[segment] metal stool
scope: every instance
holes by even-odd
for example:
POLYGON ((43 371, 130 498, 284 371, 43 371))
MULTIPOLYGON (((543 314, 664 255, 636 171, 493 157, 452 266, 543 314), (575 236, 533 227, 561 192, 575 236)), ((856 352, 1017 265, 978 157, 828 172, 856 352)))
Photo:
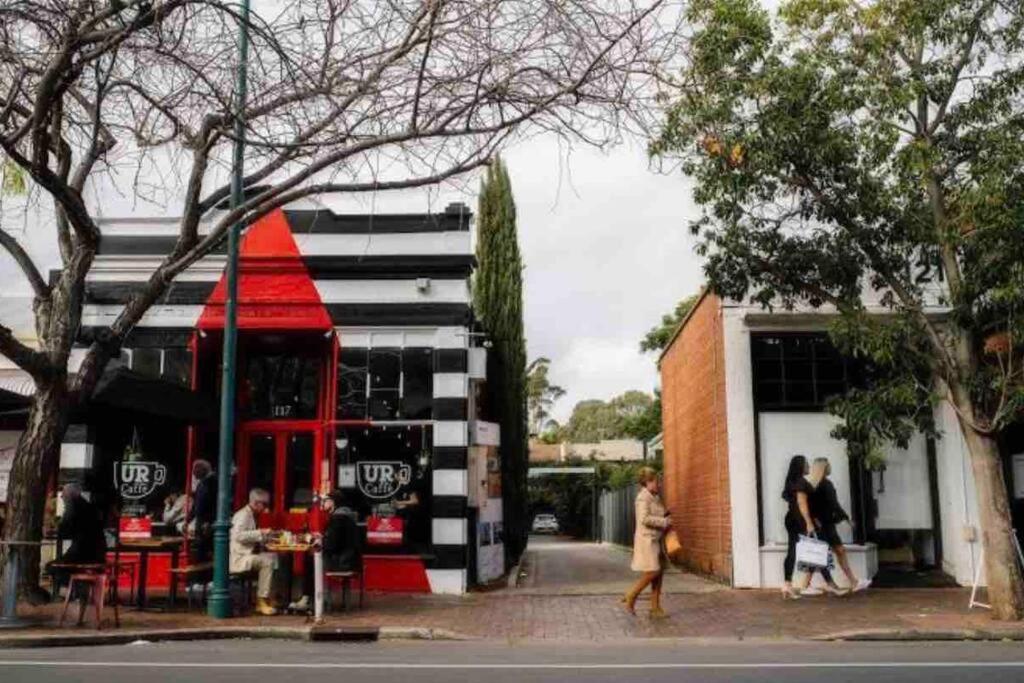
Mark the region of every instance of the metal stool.
MULTIPOLYGON (((95 610, 97 631, 102 628, 102 612, 107 591, 109 576, 105 570, 100 572, 76 573, 71 575, 64 607, 60 620, 58 625, 63 626, 69 606, 77 584, 82 588, 88 587, 95 610)), ((80 599, 80 607, 77 625, 82 626, 87 604, 87 599, 83 595, 80 599)), ((118 602, 115 595, 112 605, 114 610, 115 628, 119 627, 119 617, 118 602)))

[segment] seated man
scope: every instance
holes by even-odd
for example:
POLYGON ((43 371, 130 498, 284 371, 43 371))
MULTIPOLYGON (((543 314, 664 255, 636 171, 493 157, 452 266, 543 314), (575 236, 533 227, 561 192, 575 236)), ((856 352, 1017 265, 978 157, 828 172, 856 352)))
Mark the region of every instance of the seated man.
POLYGON ((248 504, 233 515, 230 536, 230 572, 239 573, 258 570, 257 593, 257 612, 262 615, 271 616, 277 613, 270 600, 276 561, 275 554, 261 552, 260 546, 269 539, 271 532, 267 529, 258 529, 257 516, 268 509, 270 498, 268 492, 262 489, 256 488, 250 491, 248 504))
POLYGON ((65 506, 56 531, 60 542, 66 542, 70 544, 59 558, 47 566, 47 571, 62 583, 64 578, 75 570, 63 567, 54 567, 53 564, 104 564, 106 556, 107 547, 101 518, 97 509, 90 501, 83 497, 81 486, 76 483, 68 483, 62 488, 60 496, 65 506))
MULTIPOLYGON (((345 505, 345 498, 341 489, 337 489, 321 502, 322 509, 330 515, 321 542, 324 572, 360 571, 362 562, 362 533, 358 526, 355 512, 345 505)), ((311 597, 314 591, 314 575, 311 561, 303 577, 303 597, 288 607, 291 611, 309 611, 311 603, 311 597)))

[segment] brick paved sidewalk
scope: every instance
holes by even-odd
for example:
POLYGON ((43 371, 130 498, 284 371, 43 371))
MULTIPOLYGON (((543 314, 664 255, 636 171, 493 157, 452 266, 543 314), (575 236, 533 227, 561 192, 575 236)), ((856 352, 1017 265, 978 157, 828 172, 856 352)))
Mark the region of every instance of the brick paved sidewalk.
MULTIPOLYGON (((795 602, 783 602, 776 592, 726 590, 709 593, 670 594, 664 602, 671 618, 655 622, 646 618, 647 603, 639 602, 636 617, 626 614, 615 596, 530 595, 508 590, 454 597, 408 595, 368 595, 367 609, 329 614, 329 625, 351 627, 440 629, 472 637, 503 640, 550 639, 597 641, 627 638, 816 638, 854 631, 898 634, 925 632, 946 636, 967 630, 991 632, 1017 638, 1024 636, 1024 627, 993 622, 985 611, 966 611, 968 592, 960 589, 929 589, 925 590, 876 590, 843 598, 808 598, 795 602)), ((224 627, 259 629, 265 627, 301 629, 309 624, 302 617, 248 617, 222 621, 211 620, 200 612, 161 613, 124 611, 121 631, 224 627)), ((0 633, 0 640, 9 635, 95 633, 91 628, 55 627, 60 606, 50 605, 43 608, 22 607, 20 613, 48 620, 43 626, 21 631, 0 633)))

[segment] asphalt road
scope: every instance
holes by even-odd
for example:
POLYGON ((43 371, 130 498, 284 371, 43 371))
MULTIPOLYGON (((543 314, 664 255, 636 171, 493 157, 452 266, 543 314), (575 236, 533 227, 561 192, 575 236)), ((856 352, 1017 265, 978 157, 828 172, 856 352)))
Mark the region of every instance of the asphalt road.
POLYGON ((931 683, 1024 681, 1024 645, 1013 643, 861 643, 733 642, 627 641, 618 645, 562 642, 555 645, 527 645, 480 642, 386 642, 370 644, 313 643, 259 640, 137 644, 128 646, 31 650, 0 650, 0 681, 7 683, 157 683, 187 681, 226 683, 322 683, 328 680, 343 680, 347 683, 420 683, 465 682, 482 683, 639 682, 648 683, 701 681, 815 683, 824 680, 850 682, 925 681, 931 683))

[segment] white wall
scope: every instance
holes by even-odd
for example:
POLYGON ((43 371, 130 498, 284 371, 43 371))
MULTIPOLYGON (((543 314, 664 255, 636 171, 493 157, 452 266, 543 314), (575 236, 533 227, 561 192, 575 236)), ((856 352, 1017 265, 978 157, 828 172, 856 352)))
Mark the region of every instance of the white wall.
POLYGON ((759 523, 757 501, 757 485, 756 446, 753 404, 753 387, 750 342, 750 333, 743 318, 743 309, 724 306, 720 309, 722 315, 726 395, 727 431, 732 542, 733 587, 761 587, 761 575, 759 547, 759 523))
POLYGON ((880 530, 932 530, 933 525, 926 441, 923 435, 918 433, 911 440, 905 450, 892 445, 884 449, 886 463, 884 472, 872 472, 872 484, 878 507, 876 528, 880 530))
POLYGON ((935 409, 936 423, 942 437, 936 441, 936 455, 944 571, 954 577, 960 585, 972 584, 975 569, 980 559, 980 540, 972 542, 967 539, 972 530, 978 531, 978 517, 973 474, 971 470, 966 445, 954 411, 945 401, 935 409))
MULTIPOLYGON (((759 420, 762 483, 761 488, 765 545, 787 543, 784 521, 788 505, 781 497, 789 462, 793 455, 804 455, 810 461, 818 457, 828 457, 832 468, 831 479, 837 491, 839 501, 847 512, 851 511, 849 464, 845 443, 831 437, 830 432, 838 422, 837 418, 826 413, 771 412, 761 414, 759 420)), ((852 541, 848 525, 840 525, 839 532, 845 542, 852 541)))

